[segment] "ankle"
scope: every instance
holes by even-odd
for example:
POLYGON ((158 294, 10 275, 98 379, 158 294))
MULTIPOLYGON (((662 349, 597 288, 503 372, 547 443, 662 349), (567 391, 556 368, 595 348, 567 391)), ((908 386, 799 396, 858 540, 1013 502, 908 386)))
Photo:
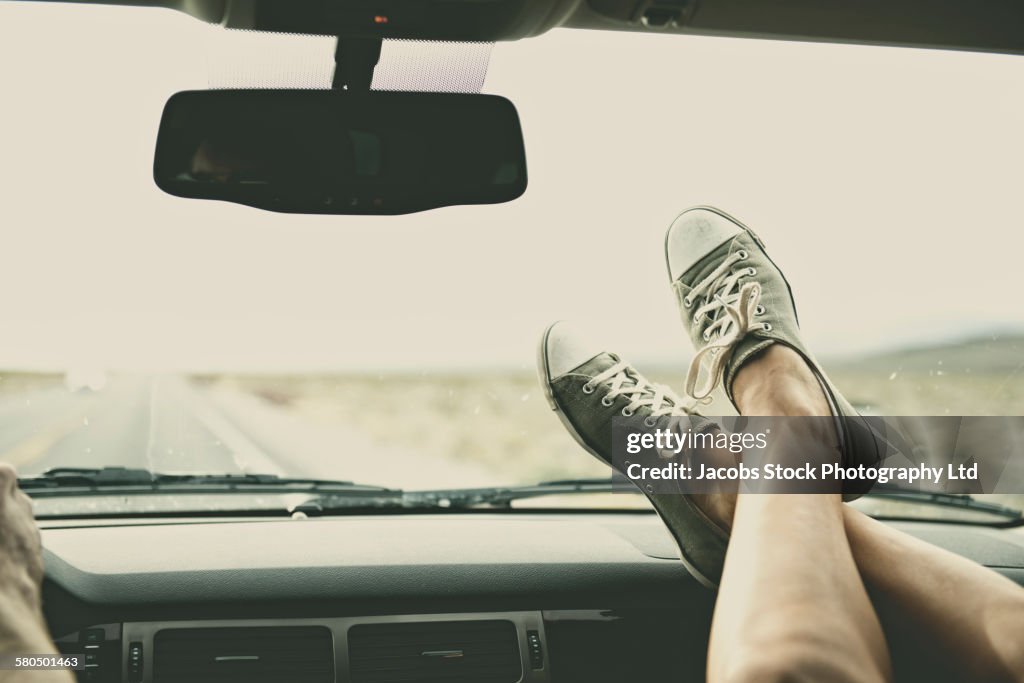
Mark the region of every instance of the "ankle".
POLYGON ((737 401, 740 413, 747 416, 776 416, 780 417, 801 416, 827 416, 831 414, 823 394, 817 396, 804 385, 785 378, 776 378, 768 377, 765 382, 765 388, 754 392, 737 401))
POLYGON ((818 379, 805 360, 793 350, 780 344, 774 344, 750 360, 740 369, 733 383, 733 397, 742 415, 789 416, 821 415, 826 416, 832 414, 818 379))

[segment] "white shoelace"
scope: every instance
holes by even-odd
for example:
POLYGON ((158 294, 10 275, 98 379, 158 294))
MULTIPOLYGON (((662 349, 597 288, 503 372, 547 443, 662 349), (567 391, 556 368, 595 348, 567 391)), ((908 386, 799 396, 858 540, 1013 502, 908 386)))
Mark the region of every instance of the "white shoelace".
POLYGON ((641 407, 649 407, 652 411, 649 417, 656 418, 666 416, 687 417, 693 414, 697 414, 695 402, 686 402, 666 386, 651 383, 625 361, 620 361, 590 379, 583 387, 584 393, 592 393, 598 385, 608 385, 610 389, 601 402, 608 407, 617 396, 627 396, 631 401, 622 409, 622 414, 627 417, 632 415, 641 407))
POLYGON ((726 366, 736 345, 748 332, 759 329, 771 330, 770 325, 754 321, 755 316, 765 311, 760 304, 761 288, 757 282, 740 283, 741 278, 757 275, 753 267, 733 269, 734 265, 748 257, 746 250, 740 250, 731 254, 682 298, 684 306, 691 307, 703 296, 699 306, 693 314, 693 325, 699 325, 706 319, 710 321, 702 331, 706 344, 692 359, 686 381, 686 394, 696 401, 705 401, 723 378, 726 366), (703 383, 698 384, 702 366, 707 358, 711 358, 703 383))

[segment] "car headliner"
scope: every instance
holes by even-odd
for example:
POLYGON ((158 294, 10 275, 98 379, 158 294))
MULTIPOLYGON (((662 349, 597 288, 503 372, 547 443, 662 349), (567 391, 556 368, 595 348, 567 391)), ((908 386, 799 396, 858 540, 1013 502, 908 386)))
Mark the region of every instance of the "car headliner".
POLYGON ((201 20, 233 28, 315 34, 472 41, 511 40, 538 35, 556 27, 710 35, 939 48, 1024 54, 1024 4, 1013 0, 988 0, 979 3, 954 0, 779 0, 769 3, 759 0, 486 0, 379 0, 373 3, 338 0, 332 4, 310 0, 183 0, 108 0, 98 3, 87 0, 69 0, 78 3, 157 6, 184 12, 201 20), (661 27, 644 20, 648 11, 667 11, 674 18, 661 27))

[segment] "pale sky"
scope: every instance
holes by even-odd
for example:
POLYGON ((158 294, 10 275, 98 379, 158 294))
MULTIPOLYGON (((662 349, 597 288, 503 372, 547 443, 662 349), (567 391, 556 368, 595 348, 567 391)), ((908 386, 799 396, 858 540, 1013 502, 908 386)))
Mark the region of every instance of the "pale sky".
MULTIPOLYGON (((632 359, 681 358, 689 353, 664 272, 663 233, 676 214, 692 204, 717 204, 758 230, 794 285, 807 339, 822 354, 844 353, 1024 326, 1020 261, 1024 248, 1024 208, 1021 203, 1024 103, 1024 58, 936 51, 559 30, 539 38, 494 46, 484 91, 509 97, 519 109, 526 138, 530 185, 523 198, 506 205, 452 208, 399 218, 282 216, 244 207, 166 197, 151 180, 152 153, 162 105, 173 92, 216 85, 243 62, 222 30, 164 10, 1 2, 0 11, 0 226, 4 239, 0 278, 0 367, 60 368, 88 364, 111 368, 292 370, 471 365, 532 366, 537 335, 552 319, 578 319, 632 359)), ((290 38, 257 51, 266 84, 307 83, 330 75, 331 40, 290 38)))

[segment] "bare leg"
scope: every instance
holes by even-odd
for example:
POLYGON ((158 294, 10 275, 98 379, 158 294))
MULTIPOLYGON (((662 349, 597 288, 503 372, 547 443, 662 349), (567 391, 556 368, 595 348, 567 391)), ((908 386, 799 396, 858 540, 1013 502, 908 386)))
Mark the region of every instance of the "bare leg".
MULTIPOLYGON (((844 529, 843 506, 839 494, 740 494, 735 502, 730 543, 713 620, 708 659, 709 681, 824 681, 843 682, 882 681, 890 679, 890 666, 885 638, 856 566, 844 529)), ((798 355, 776 344, 740 370, 734 385, 734 395, 744 415, 829 415, 828 407, 815 379, 798 355)), ((728 514, 718 518, 728 525, 728 514)))
MULTIPOLYGON (((927 667, 929 680, 1024 682, 1024 598, 1024 591, 1011 581, 971 561, 921 541, 874 520, 848 506, 840 506, 844 532, 834 529, 831 515, 805 516, 808 503, 796 503, 797 496, 781 497, 781 521, 765 519, 758 525, 756 517, 777 497, 764 495, 735 498, 720 496, 707 502, 704 507, 725 526, 734 526, 720 603, 728 590, 740 608, 716 611, 708 669, 713 681, 719 659, 736 659, 728 633, 737 631, 726 615, 743 624, 743 594, 730 592, 743 584, 745 564, 763 570, 765 561, 778 554, 783 543, 773 538, 768 549, 757 550, 757 539, 784 529, 789 537, 801 521, 823 530, 827 523, 834 538, 848 544, 859 574, 879 605, 883 621, 892 638, 917 658, 907 662, 916 674, 927 667), (752 539, 736 538, 739 529, 752 529, 752 539), (969 605, 949 597, 969 596, 969 605)), ((799 364, 788 363, 786 350, 778 347, 748 366, 761 374, 741 374, 734 389, 744 389, 743 408, 746 414, 820 414, 825 406, 813 403, 821 394, 812 376, 801 374, 799 364)), ((779 588, 748 576, 746 591, 785 601, 779 588)), ((809 581, 829 577, 819 556, 822 546, 815 545, 815 568, 809 581)), ((801 596, 805 588, 795 581, 787 584, 801 596)), ((826 629, 827 619, 816 615, 812 619, 826 629)), ((843 599, 831 603, 850 613, 843 599)), ((837 588, 828 586, 820 591, 833 591, 837 588)), ((845 557, 839 564, 848 569, 845 557)), ((828 496, 810 496, 822 500, 828 496)))
POLYGON ((872 592, 887 609, 884 613, 886 626, 897 632, 915 636, 917 651, 949 680, 980 682, 985 681, 1024 682, 1024 590, 1010 580, 971 561, 900 532, 844 505, 844 519, 847 536, 860 572, 872 592))

